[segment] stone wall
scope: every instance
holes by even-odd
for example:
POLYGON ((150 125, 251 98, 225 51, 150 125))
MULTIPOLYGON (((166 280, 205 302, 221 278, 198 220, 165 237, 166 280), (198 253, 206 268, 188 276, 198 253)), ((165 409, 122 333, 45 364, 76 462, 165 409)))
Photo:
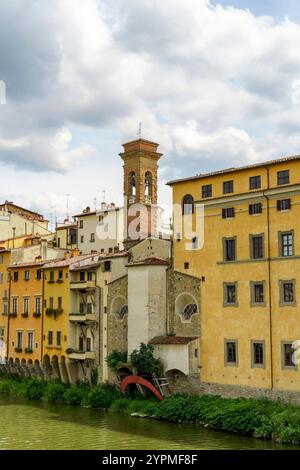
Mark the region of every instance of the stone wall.
POLYGON ((258 398, 266 398, 270 400, 282 400, 287 403, 292 403, 300 406, 300 392, 291 391, 285 390, 268 389, 242 386, 222 384, 208 383, 200 383, 200 385, 198 388, 198 393, 201 395, 217 395, 221 396, 225 398, 236 398, 240 397, 257 399, 258 398))
POLYGON ((200 336, 200 316, 201 312, 200 301, 200 279, 195 277, 183 274, 169 269, 168 274, 168 333, 174 333, 178 336, 200 336), (197 301, 198 309, 198 314, 193 315, 189 321, 183 321, 182 317, 176 310, 176 300, 180 295, 185 293, 189 294, 197 301))
MULTIPOLYGON (((127 352, 128 344, 128 317, 126 314, 123 320, 119 320, 111 310, 114 299, 118 297, 123 297, 128 303, 128 278, 127 275, 111 282, 108 286, 107 315, 107 356, 114 350, 127 352)), ((108 369, 108 379, 111 383, 115 381, 115 375, 108 369)))

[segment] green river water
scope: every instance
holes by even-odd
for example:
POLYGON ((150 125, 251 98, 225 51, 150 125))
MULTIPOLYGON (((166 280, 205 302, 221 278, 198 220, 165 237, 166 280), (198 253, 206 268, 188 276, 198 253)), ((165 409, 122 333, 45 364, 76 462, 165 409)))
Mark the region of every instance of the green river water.
POLYGON ((40 402, 24 402, 0 397, 0 450, 26 449, 45 450, 61 449, 72 450, 115 450, 119 449, 166 450, 179 449, 183 450, 206 449, 287 449, 290 447, 231 434, 207 430, 199 425, 174 424, 148 419, 136 418, 117 413, 107 413, 79 407, 73 407, 62 405, 52 405, 40 402))

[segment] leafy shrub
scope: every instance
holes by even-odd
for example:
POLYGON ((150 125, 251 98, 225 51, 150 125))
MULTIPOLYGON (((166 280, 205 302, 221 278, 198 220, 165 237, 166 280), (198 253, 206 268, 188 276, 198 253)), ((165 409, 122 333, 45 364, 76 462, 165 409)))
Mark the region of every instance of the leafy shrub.
POLYGON ((63 399, 68 405, 80 405, 82 401, 83 397, 83 391, 79 388, 75 386, 72 386, 69 388, 64 392, 63 399))
POLYGON ((99 409, 109 409, 115 399, 115 395, 114 391, 109 388, 101 387, 97 387, 90 392, 88 398, 89 398, 89 402, 92 408, 99 409))
POLYGON ((27 398, 34 400, 40 400, 43 396, 44 391, 46 383, 41 380, 35 379, 28 381, 28 384, 26 388, 26 394, 27 398))
POLYGON ((106 361, 108 365, 108 366, 111 370, 116 371, 119 365, 127 362, 127 352, 123 352, 115 350, 114 350, 107 356, 106 361))
POLYGON ((51 382, 47 385, 46 392, 46 397, 48 401, 53 403, 58 402, 62 402, 63 400, 64 394, 66 391, 66 387, 63 383, 55 382, 51 382))
POLYGON ((10 393, 10 381, 6 380, 1 380, 0 385, 0 394, 4 394, 9 395, 10 393))
POLYGON ((131 400, 127 398, 119 398, 112 403, 111 408, 114 411, 123 411, 121 412, 128 410, 129 406, 130 406, 131 400))
POLYGON ((153 352, 154 352, 154 345, 147 345, 141 342, 139 350, 134 350, 130 357, 130 361, 132 365, 136 370, 138 374, 150 374, 154 373, 158 375, 161 375, 162 368, 160 363, 158 359, 154 358, 153 352))

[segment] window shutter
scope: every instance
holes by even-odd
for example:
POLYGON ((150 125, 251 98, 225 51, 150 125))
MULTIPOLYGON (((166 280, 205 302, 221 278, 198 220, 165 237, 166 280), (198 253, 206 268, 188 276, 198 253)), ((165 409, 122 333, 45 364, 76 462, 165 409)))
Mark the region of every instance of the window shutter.
POLYGON ((253 213, 253 206, 251 203, 249 206, 249 214, 252 215, 253 213))
POLYGON ((281 209, 281 201, 279 200, 277 200, 277 210, 280 211, 281 209))
POLYGON ((222 218, 226 218, 226 209, 222 209, 222 218))

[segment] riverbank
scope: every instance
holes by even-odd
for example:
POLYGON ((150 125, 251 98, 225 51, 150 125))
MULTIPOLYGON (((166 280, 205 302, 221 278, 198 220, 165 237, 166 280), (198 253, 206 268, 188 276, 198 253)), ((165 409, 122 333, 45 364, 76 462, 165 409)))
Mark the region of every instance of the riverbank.
POLYGON ((247 399, 230 399, 213 396, 175 396, 167 398, 160 402, 153 399, 140 399, 125 397, 111 385, 102 385, 91 387, 85 384, 68 386, 58 382, 47 382, 36 379, 2 378, 0 380, 0 394, 5 395, 25 398, 31 400, 44 400, 50 403, 63 403, 68 405, 89 407, 93 409, 105 409, 128 414, 135 413, 140 416, 149 417, 174 423, 195 423, 210 429, 218 430, 290 444, 300 445, 300 407, 279 402, 271 402, 264 399, 259 400, 247 399))

